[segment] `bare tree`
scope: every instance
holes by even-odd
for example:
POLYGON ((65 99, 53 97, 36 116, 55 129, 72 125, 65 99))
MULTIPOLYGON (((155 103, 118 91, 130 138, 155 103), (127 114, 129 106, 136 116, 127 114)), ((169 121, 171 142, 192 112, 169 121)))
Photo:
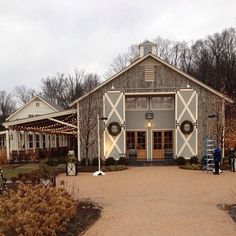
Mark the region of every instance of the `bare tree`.
POLYGON ((16 107, 15 101, 12 98, 12 94, 5 91, 0 91, 0 122, 4 122, 8 116, 9 116, 15 111, 16 107))
MULTIPOLYGON (((80 112, 80 121, 79 119, 81 129, 79 130, 81 131, 80 136, 81 150, 83 154, 83 155, 86 159, 86 165, 88 165, 88 159, 94 157, 96 150, 95 144, 97 139, 97 134, 96 130, 97 124, 97 120, 96 118, 98 113, 100 113, 102 106, 101 96, 95 92, 91 95, 86 97, 85 99, 80 102, 79 109, 84 112, 80 112)), ((83 84, 83 90, 85 94, 89 92, 96 87, 99 83, 99 77, 95 74, 87 74, 85 77, 83 84)))
POLYGON ((68 108, 70 103, 74 100, 79 97, 84 93, 83 86, 84 81, 88 75, 86 75, 84 70, 75 70, 73 75, 66 75, 62 73, 58 73, 54 76, 48 77, 44 79, 42 79, 42 85, 41 87, 42 91, 41 93, 43 97, 65 108, 68 108))
POLYGON ((26 104, 31 98, 37 94, 37 92, 33 89, 28 89, 26 86, 22 85, 23 86, 19 86, 15 87, 14 92, 14 94, 17 100, 20 104, 26 104))

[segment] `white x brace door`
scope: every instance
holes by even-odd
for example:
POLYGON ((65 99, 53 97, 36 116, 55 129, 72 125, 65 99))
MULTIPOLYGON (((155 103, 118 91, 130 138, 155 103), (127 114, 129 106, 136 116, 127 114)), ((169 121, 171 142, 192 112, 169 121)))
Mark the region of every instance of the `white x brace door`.
POLYGON ((107 117, 106 126, 107 126, 112 122, 117 122, 122 126, 121 131, 117 136, 113 136, 109 134, 107 127, 104 132, 104 154, 105 158, 112 157, 119 160, 119 156, 125 154, 125 126, 124 128, 125 120, 125 97, 123 92, 119 91, 109 91, 104 94, 103 102, 104 104, 104 117, 107 117))
POLYGON ((175 102, 175 109, 176 131, 176 156, 182 156, 186 158, 189 158, 193 156, 197 156, 198 152, 198 145, 197 141, 198 137, 197 127, 198 117, 198 95, 196 91, 192 89, 181 89, 176 91, 175 102), (183 121, 189 121, 194 125, 193 127, 193 131, 189 134, 185 134, 181 131, 180 127, 183 121))

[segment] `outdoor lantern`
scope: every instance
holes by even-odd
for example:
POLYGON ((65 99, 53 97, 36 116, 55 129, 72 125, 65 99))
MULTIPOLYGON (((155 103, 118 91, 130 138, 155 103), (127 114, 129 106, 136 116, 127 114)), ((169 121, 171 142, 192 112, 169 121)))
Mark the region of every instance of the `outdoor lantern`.
POLYGON ((67 157, 66 168, 66 172, 67 176, 76 176, 77 174, 77 168, 75 155, 74 150, 69 150, 67 157))

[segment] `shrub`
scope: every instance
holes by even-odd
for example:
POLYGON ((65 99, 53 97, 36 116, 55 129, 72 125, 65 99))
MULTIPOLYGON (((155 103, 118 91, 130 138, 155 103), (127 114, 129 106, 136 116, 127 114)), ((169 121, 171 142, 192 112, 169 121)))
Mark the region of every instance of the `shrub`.
POLYGON ((6 151, 5 149, 0 149, 0 165, 7 164, 8 163, 6 151))
POLYGON ((198 164, 191 164, 187 163, 185 166, 181 166, 182 169, 196 170, 200 170, 201 168, 202 167, 198 164))
POLYGON ((185 165, 186 161, 184 157, 183 156, 179 156, 176 160, 177 165, 182 166, 180 165, 185 165))
POLYGON ((198 160, 197 156, 192 156, 189 161, 190 166, 192 164, 198 164, 198 160))
POLYGON ((105 161, 105 165, 108 166, 112 165, 116 165, 116 160, 112 157, 108 157, 105 161))
POLYGON ((111 166, 106 166, 102 167, 102 171, 106 171, 104 172, 109 171, 119 171, 123 170, 128 169, 127 166, 123 165, 109 165, 111 166))
POLYGON ((20 184, 18 187, 17 191, 11 191, 1 197, 0 206, 0 230, 7 235, 46 235, 55 236, 59 233, 65 233, 67 224, 76 214, 77 204, 63 188, 45 188, 39 185, 36 186, 20 184))
POLYGON ((14 183, 18 180, 18 178, 14 176, 9 179, 14 183))
POLYGON ((82 158, 80 162, 81 167, 82 166, 86 166, 86 159, 87 161, 87 165, 90 165, 90 159, 84 158, 82 158))
POLYGON ((93 158, 92 161, 92 166, 98 166, 98 158, 93 158))
POLYGON ((120 157, 118 161, 117 162, 118 165, 127 165, 128 164, 128 160, 124 157, 120 157))

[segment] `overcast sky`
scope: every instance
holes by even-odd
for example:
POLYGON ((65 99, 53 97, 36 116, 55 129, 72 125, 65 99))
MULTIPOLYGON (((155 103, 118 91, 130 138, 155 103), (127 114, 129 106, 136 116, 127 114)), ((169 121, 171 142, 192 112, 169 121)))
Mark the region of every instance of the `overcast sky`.
POLYGON ((141 0, 18 0, 0 0, 0 90, 12 90, 15 86, 24 85, 30 88, 38 88, 42 78, 56 74, 57 72, 72 73, 75 68, 84 69, 88 72, 96 73, 103 77, 111 62, 118 54, 127 52, 129 46, 136 43, 140 43, 146 39, 151 40, 159 36, 175 40, 183 40, 188 41, 203 38, 209 34, 220 32, 225 28, 236 27, 236 0, 230 0, 141 0))

